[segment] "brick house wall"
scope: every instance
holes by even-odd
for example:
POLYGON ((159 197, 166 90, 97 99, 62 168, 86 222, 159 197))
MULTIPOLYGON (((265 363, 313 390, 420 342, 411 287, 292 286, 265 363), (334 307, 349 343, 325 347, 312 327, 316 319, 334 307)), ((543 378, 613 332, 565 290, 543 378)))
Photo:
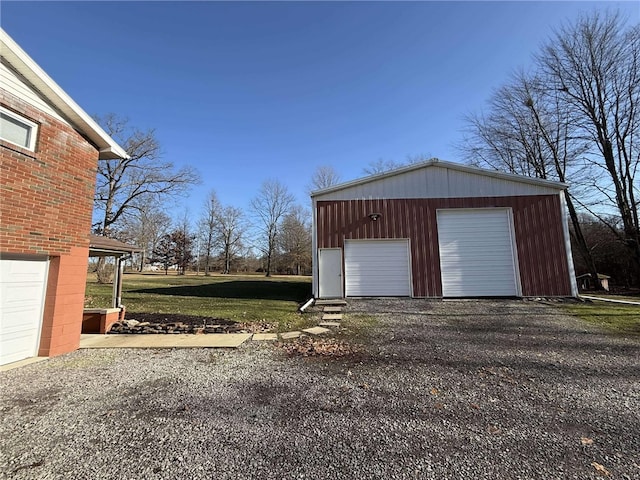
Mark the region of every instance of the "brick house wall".
POLYGON ((69 352, 78 348, 82 321, 95 180, 99 153, 98 149, 68 124, 35 108, 7 91, 0 89, 0 104, 39 125, 35 153, 0 140, 0 253, 46 256, 50 259, 39 355, 50 356, 69 352))

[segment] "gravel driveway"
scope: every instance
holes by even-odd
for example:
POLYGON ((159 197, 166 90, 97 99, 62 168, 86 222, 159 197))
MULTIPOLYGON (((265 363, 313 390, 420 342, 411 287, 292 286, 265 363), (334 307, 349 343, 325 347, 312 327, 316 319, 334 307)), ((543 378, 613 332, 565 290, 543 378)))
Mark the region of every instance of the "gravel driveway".
POLYGON ((85 350, 0 374, 0 477, 15 479, 246 479, 467 479, 533 479, 640 478, 640 343, 636 340, 607 336, 543 303, 520 301, 431 302, 422 300, 353 300, 346 308, 346 326, 374 317, 375 323, 350 340, 364 344, 365 353, 341 358, 288 356, 274 345, 251 342, 236 350, 85 350))

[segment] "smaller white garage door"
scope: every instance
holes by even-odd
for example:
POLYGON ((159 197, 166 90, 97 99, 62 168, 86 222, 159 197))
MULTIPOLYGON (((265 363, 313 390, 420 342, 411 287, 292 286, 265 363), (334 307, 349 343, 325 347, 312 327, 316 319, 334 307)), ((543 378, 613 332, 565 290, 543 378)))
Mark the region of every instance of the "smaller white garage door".
POLYGON ((407 239, 401 240, 345 240, 345 274, 346 296, 411 296, 409 249, 409 243, 407 239))
POLYGON ((443 297, 518 296, 518 291, 514 254, 511 217, 508 209, 479 209, 459 210, 453 209, 437 211, 437 221, 443 293, 443 297))
POLYGON ((17 361, 37 355, 38 344, 41 330, 45 290, 48 262, 40 260, 19 260, 1 259, 0 264, 0 365, 17 361))

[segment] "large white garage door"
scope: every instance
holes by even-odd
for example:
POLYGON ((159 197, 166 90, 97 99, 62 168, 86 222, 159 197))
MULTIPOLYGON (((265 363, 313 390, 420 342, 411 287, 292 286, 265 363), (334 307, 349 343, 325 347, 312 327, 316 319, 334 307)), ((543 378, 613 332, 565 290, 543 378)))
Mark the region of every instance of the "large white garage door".
POLYGON ((454 210, 438 210, 437 215, 437 222, 443 293, 443 297, 510 296, 518 296, 518 291, 514 254, 511 216, 507 209, 480 209, 454 210))
POLYGON ((346 296, 411 296, 411 289, 409 267, 409 247, 408 240, 346 240, 344 254, 345 262, 345 274, 346 296))
POLYGON ((48 261, 15 260, 1 259, 0 264, 0 365, 13 362, 37 355, 42 319, 46 280, 48 261))

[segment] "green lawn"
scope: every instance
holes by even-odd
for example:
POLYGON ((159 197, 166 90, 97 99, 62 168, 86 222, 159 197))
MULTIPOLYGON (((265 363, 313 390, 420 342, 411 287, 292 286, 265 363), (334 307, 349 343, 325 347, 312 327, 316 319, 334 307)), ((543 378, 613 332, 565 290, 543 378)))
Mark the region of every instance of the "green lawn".
MULTIPOLYGON (((305 326, 306 322, 305 318, 297 312, 298 304, 311 297, 311 277, 279 276, 267 278, 263 276, 215 275, 209 277, 190 275, 183 276, 156 274, 126 274, 123 279, 122 303, 126 306, 128 312, 137 313, 147 312, 154 313, 169 313, 221 318, 242 322, 264 322, 275 323, 280 331, 305 326)), ((99 285, 93 275, 89 275, 86 292, 85 306, 89 308, 104 308, 111 305, 112 285, 99 285)))
POLYGON ((588 322, 605 328, 613 332, 627 335, 640 336, 640 306, 636 305, 628 305, 597 301, 590 303, 565 305, 566 310, 570 313, 579 317, 588 322))

